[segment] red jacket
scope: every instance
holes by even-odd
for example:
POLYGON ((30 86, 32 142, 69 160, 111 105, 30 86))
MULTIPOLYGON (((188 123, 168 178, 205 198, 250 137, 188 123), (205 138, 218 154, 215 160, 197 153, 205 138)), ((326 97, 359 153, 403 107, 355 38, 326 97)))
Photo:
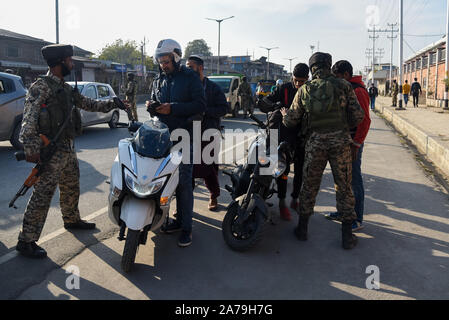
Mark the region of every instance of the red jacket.
POLYGON ((370 102, 370 99, 364 83, 362 80, 362 76, 355 76, 350 81, 351 84, 355 84, 355 88, 354 90, 360 104, 365 113, 365 117, 363 121, 358 126, 353 139, 356 145, 360 147, 365 141, 369 131, 371 123, 369 106, 370 102))

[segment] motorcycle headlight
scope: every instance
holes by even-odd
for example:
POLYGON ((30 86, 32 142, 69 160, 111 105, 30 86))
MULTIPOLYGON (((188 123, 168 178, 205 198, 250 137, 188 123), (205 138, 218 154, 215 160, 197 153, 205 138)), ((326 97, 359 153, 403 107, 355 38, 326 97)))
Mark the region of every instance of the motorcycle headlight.
POLYGON ((158 192, 159 192, 164 185, 167 178, 168 177, 164 177, 154 181, 149 184, 145 185, 142 185, 137 182, 135 177, 127 170, 125 168, 125 182, 127 186, 137 197, 141 197, 141 198, 149 196, 158 192))
POLYGON ((281 161, 279 161, 277 166, 274 170, 273 175, 276 179, 283 175, 286 170, 287 166, 287 164, 285 162, 281 161))
POLYGON ((259 156, 258 159, 258 161, 261 167, 268 167, 270 165, 270 161, 269 157, 263 156, 259 156))

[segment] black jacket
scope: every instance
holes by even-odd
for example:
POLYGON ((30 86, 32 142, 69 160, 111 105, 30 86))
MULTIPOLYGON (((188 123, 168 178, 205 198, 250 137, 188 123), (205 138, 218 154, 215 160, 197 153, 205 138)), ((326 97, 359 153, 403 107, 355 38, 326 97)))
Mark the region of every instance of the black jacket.
POLYGON ((216 129, 220 130, 221 122, 221 118, 227 114, 228 106, 225 95, 220 87, 215 83, 206 78, 205 77, 203 85, 205 89, 206 103, 206 109, 204 119, 202 125, 202 130, 204 131, 208 129, 216 129))
POLYGON ((161 72, 154 80, 152 90, 151 99, 162 104, 167 103, 171 103, 171 113, 168 115, 163 115, 149 111, 152 116, 156 116, 169 127, 170 133, 179 128, 186 128, 191 132, 192 126, 186 122, 188 118, 198 114, 203 114, 206 110, 206 102, 204 89, 198 74, 182 65, 179 69, 172 74, 167 75, 161 72))
POLYGON ((369 93, 370 98, 377 97, 378 95, 378 89, 375 87, 370 87, 368 91, 369 93))
POLYGON ((288 128, 282 124, 282 115, 280 111, 281 108, 285 108, 289 109, 298 91, 292 83, 289 82, 277 87, 266 99, 275 104, 276 104, 274 112, 272 112, 270 116, 270 121, 274 124, 270 127, 279 129, 280 141, 286 141, 294 145, 297 141, 299 132, 299 127, 293 128, 288 128))
POLYGON ((417 82, 414 82, 411 87, 411 93, 414 95, 419 95, 422 91, 421 85, 417 82))

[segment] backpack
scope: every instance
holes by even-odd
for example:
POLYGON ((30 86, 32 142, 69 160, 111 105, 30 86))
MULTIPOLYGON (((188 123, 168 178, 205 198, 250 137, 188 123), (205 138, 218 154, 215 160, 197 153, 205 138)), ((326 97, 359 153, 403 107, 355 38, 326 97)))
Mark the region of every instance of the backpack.
POLYGON ((302 103, 306 110, 307 125, 307 129, 316 132, 322 133, 349 129, 347 121, 347 115, 346 108, 340 102, 340 98, 341 92, 339 80, 334 77, 330 77, 323 79, 316 79, 303 86, 302 103))

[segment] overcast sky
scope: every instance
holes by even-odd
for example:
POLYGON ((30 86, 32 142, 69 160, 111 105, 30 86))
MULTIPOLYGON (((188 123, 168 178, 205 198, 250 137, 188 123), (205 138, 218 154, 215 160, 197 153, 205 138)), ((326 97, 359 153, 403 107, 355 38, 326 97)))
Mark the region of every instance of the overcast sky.
MULTIPOLYGON (((330 52, 334 57, 334 61, 345 59, 351 61, 357 70, 362 70, 367 63, 366 48, 372 46, 367 29, 368 23, 375 22, 379 28, 386 29, 388 23, 399 22, 399 0, 194 0, 188 1, 94 0, 60 0, 60 42, 77 45, 96 54, 106 45, 120 38, 140 42, 147 38, 147 54, 152 55, 159 40, 169 38, 177 40, 184 48, 189 41, 196 39, 205 39, 215 55, 218 50, 218 23, 206 20, 206 17, 217 19, 235 15, 233 19, 223 22, 221 33, 221 55, 255 55, 256 59, 268 52, 259 46, 281 48, 271 51, 271 61, 285 65, 289 70, 289 61, 284 59, 298 57, 293 63, 307 62, 311 53, 310 45, 319 46, 321 51, 330 52)), ((439 39, 446 29, 446 0, 403 0, 405 20, 404 30, 406 43, 404 47, 404 58, 439 39)), ((0 13, 0 28, 55 42, 55 0, 22 0, 8 1, 4 0, 0 13)), ((390 42, 385 33, 380 35, 377 46, 386 50, 382 62, 390 62, 390 42)), ((399 44, 395 41, 395 53, 399 44)), ((396 54, 393 62, 399 62, 396 54)))

